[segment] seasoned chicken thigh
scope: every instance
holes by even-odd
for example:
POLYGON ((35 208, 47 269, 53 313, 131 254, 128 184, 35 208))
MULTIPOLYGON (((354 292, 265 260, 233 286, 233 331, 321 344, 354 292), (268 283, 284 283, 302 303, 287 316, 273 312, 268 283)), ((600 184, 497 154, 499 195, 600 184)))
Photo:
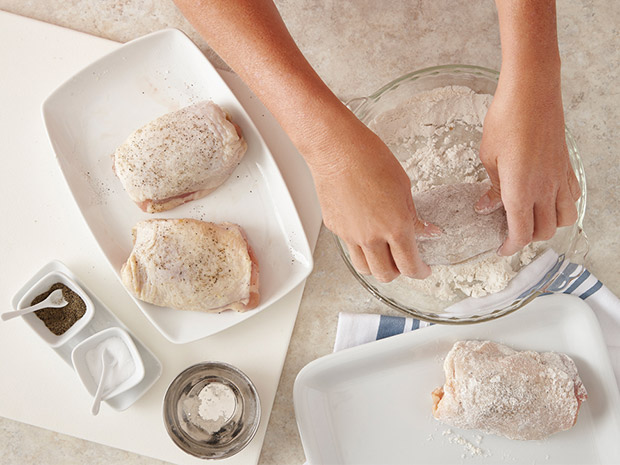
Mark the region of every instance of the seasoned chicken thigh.
POLYGON ((240 134, 240 130, 219 106, 209 101, 204 101, 164 115, 134 132, 114 153, 114 170, 131 199, 143 210, 151 213, 165 211, 189 201, 203 197, 213 191, 227 179, 239 163, 246 151, 247 145, 240 134))
POLYGON ((138 222, 132 230, 134 245, 132 252, 121 270, 121 278, 124 285, 136 298, 157 305, 176 309, 209 312, 218 312, 229 309, 241 312, 257 307, 259 300, 259 274, 257 261, 241 227, 231 223, 216 224, 190 219, 155 219, 138 222))
POLYGON ((528 440, 539 440, 555 433, 569 429, 575 424, 581 403, 587 399, 587 393, 572 359, 565 354, 550 352, 518 351, 504 345, 489 341, 472 341, 457 341, 444 360, 445 385, 433 391, 433 415, 441 421, 455 427, 477 429, 511 439, 528 440))

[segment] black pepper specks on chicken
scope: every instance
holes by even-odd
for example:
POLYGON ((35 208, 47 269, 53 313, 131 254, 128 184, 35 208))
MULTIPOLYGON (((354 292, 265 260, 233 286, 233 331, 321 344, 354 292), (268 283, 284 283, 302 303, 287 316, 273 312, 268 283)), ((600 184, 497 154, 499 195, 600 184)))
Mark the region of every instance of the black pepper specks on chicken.
POLYGON ((136 298, 153 304, 177 309, 210 312, 219 312, 226 309, 244 311, 257 307, 259 300, 258 263, 241 227, 231 223, 216 224, 192 219, 155 219, 138 222, 132 231, 135 246, 121 270, 121 278, 124 285, 136 298))
POLYGON ((145 211, 152 213, 168 210, 186 202, 203 197, 219 187, 232 173, 246 152, 247 145, 238 128, 218 105, 209 101, 203 101, 157 118, 133 133, 114 153, 114 170, 131 199, 145 211))

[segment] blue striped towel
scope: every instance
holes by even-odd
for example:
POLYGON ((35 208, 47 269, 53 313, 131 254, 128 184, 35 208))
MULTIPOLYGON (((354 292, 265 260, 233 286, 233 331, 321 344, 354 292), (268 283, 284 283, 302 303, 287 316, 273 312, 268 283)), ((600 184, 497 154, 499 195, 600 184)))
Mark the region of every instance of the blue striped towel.
MULTIPOLYGON (((475 306, 497 305, 505 300, 510 302, 528 290, 541 285, 546 274, 555 266, 559 267, 560 273, 550 286, 547 293, 562 293, 575 295, 586 301, 598 317, 608 348, 618 383, 620 386, 620 300, 605 286, 583 266, 568 262, 558 265, 556 252, 548 251, 525 268, 515 277, 504 291, 479 299, 467 298, 445 310, 457 313, 464 312, 475 306)), ((370 314, 339 313, 334 352, 373 341, 425 327, 431 324, 412 318, 370 314)))

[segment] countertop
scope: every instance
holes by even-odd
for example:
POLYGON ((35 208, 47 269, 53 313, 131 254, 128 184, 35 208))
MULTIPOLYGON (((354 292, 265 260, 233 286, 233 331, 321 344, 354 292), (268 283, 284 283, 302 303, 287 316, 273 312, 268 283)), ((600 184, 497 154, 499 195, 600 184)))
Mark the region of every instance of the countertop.
MULTIPOLYGON (((465 63, 499 69, 501 60, 498 23, 493 2, 471 2, 457 6, 449 0, 423 1, 391 0, 381 3, 380 10, 374 1, 276 0, 276 4, 298 45, 323 79, 342 100, 369 94, 394 78, 413 70, 440 64, 465 63)), ((558 2, 558 32, 562 63, 563 95, 567 126, 571 129, 584 162, 588 184, 588 202, 584 227, 590 241, 590 251, 586 260, 587 267, 616 294, 620 296, 620 271, 616 258, 620 256, 619 220, 620 212, 620 167, 616 137, 619 128, 620 104, 618 81, 620 11, 613 0, 582 0, 571 2, 558 2)), ((308 280, 288 352, 259 463, 263 465, 303 464, 304 456, 294 419, 292 388, 297 373, 307 363, 332 351, 338 311, 397 314, 364 292, 339 257, 331 235, 323 227, 315 253, 315 267, 308 280)), ((165 27, 176 27, 186 31, 218 68, 228 69, 226 65, 193 30, 170 0, 0 0, 0 9, 122 42, 165 27)), ((42 463, 52 465, 122 463, 128 465, 158 464, 162 462, 0 418, 0 464, 42 463)))

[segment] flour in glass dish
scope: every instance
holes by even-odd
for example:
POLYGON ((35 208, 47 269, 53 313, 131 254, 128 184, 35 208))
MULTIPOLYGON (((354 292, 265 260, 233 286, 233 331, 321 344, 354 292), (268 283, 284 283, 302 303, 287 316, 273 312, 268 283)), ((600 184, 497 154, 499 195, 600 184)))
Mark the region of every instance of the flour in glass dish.
MULTIPOLYGON (((413 193, 425 191, 437 185, 467 182, 483 182, 489 178, 478 156, 484 118, 492 99, 492 95, 476 93, 466 86, 448 86, 415 94, 411 99, 377 116, 369 123, 369 127, 385 142, 399 160, 411 180, 413 193)), ((493 251, 482 256, 457 265, 437 265, 432 267, 432 275, 424 280, 415 280, 404 277, 397 278, 397 285, 405 284, 426 295, 432 295, 440 301, 452 301, 464 296, 480 297, 503 290, 521 267, 531 262, 536 255, 540 246, 530 245, 512 257, 500 257, 493 251)))

